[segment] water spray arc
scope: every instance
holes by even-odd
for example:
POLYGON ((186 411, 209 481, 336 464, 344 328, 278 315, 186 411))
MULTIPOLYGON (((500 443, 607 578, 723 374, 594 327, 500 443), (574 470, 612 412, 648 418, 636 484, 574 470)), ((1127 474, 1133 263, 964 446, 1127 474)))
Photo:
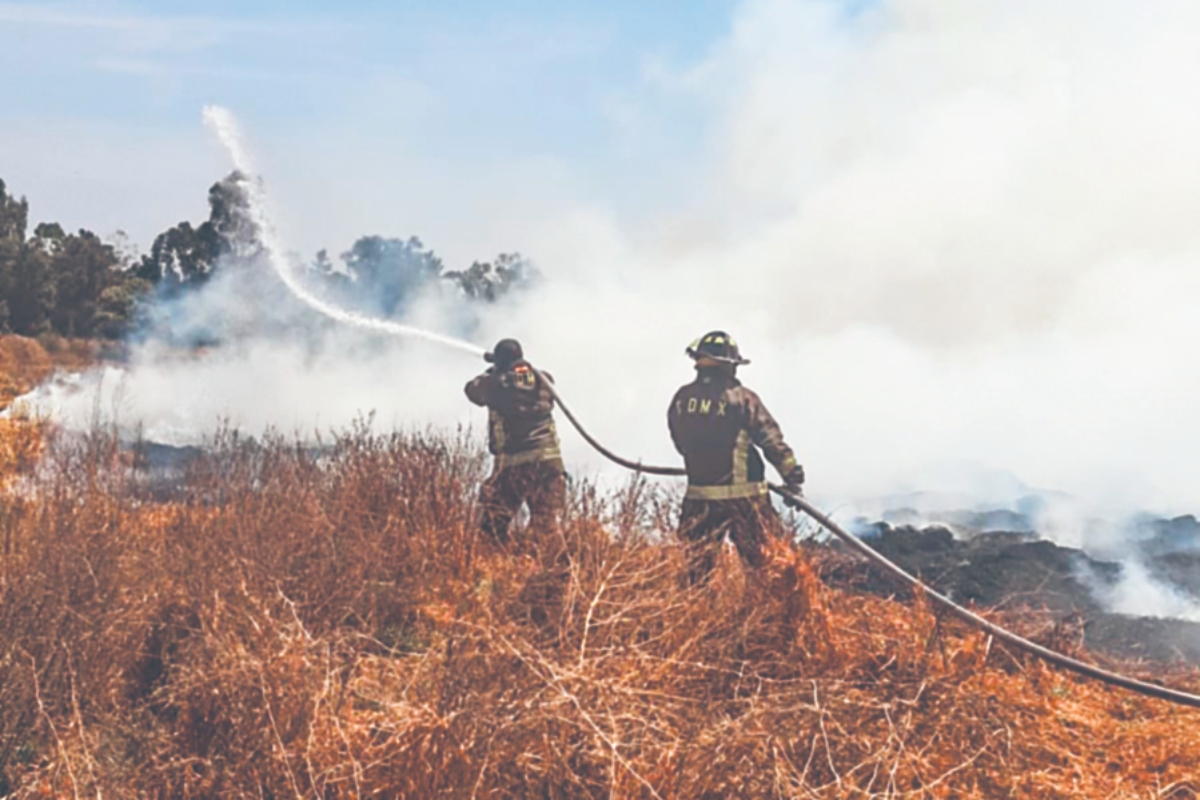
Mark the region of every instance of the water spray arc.
POLYGON ((392 335, 421 339, 479 356, 483 355, 484 349, 468 342, 413 326, 351 312, 326 302, 312 293, 295 273, 268 212, 265 194, 251 157, 245 146, 236 119, 230 111, 218 106, 206 106, 203 111, 204 122, 228 153, 235 167, 242 175, 242 187, 245 191, 249 206, 249 213, 273 270, 292 294, 310 308, 331 319, 350 326, 392 335))

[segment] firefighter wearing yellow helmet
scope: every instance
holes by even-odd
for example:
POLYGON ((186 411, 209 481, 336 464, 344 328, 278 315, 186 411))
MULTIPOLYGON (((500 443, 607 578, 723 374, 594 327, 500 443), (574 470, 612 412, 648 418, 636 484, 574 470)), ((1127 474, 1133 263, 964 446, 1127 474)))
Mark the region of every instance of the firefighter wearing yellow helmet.
POLYGON ((668 410, 668 422, 673 443, 684 459, 689 483, 681 511, 679 532, 688 550, 689 574, 693 583, 705 581, 713 568, 722 541, 728 535, 746 564, 752 568, 764 566, 766 536, 780 530, 780 520, 769 499, 763 455, 777 470, 790 490, 798 494, 805 476, 779 426, 756 393, 743 386, 736 376, 737 368, 750 362, 741 355, 737 343, 724 331, 713 331, 696 340, 685 352, 695 361, 696 379, 677 391, 668 410))

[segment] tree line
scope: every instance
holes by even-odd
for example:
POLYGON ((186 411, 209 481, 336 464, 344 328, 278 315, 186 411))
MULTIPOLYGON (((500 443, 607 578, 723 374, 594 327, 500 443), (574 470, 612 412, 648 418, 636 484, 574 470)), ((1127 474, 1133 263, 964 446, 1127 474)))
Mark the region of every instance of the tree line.
MULTIPOLYGON (((197 226, 186 220, 156 236, 148 253, 137 256, 85 229, 71 234, 56 222, 42 222, 29 231, 29 201, 11 194, 0 178, 0 332, 34 336, 53 333, 69 337, 121 339, 137 328, 146 311, 165 299, 176 299, 202 287, 227 264, 261 256, 261 247, 244 187, 246 178, 235 171, 211 186, 208 193, 209 217, 197 226)), ((518 253, 503 253, 491 261, 477 261, 462 270, 447 269, 441 258, 416 237, 404 239, 370 235, 361 237, 335 261, 323 249, 305 266, 335 302, 387 318, 403 314, 408 299, 439 281, 468 303, 490 303, 537 280, 537 271, 518 253)))

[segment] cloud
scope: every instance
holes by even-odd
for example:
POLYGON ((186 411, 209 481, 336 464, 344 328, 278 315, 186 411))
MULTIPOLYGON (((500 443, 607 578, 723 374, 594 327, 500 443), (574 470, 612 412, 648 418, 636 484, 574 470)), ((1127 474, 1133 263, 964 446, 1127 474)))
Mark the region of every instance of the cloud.
MULTIPOLYGON (((96 72, 153 82, 182 78, 233 81, 268 78, 297 83, 307 75, 319 74, 325 43, 361 36, 365 29, 353 21, 316 14, 282 16, 257 14, 251 8, 240 14, 129 13, 123 4, 94 5, 13 3, 0 2, 0 43, 5 44, 0 58, 22 71, 32 92, 57 92, 64 77, 110 99, 123 91, 99 84, 96 72)), ((12 86, 7 89, 21 100, 9 101, 8 115, 19 114, 28 101, 12 86)))
POLYGON ((313 30, 313 25, 280 17, 267 20, 244 17, 165 14, 132 14, 119 11, 92 11, 73 4, 0 2, 0 22, 31 27, 96 30, 128 34, 133 39, 140 39, 150 44, 170 43, 174 46, 184 45, 203 46, 212 42, 215 37, 232 34, 292 33, 313 30))
POLYGON ((276 70, 241 68, 223 64, 182 64, 166 59, 115 57, 104 57, 96 60, 93 65, 96 70, 119 75, 156 79, 181 77, 238 81, 267 81, 277 83, 294 81, 296 77, 276 70))
POLYGON ((16 27, 40 29, 70 33, 78 32, 91 33, 100 32, 112 37, 108 41, 124 49, 142 52, 195 52, 209 49, 236 35, 252 34, 259 35, 271 32, 273 27, 260 22, 199 16, 134 15, 119 13, 101 13, 82 11, 73 6, 24 3, 0 3, 0 22, 16 27))

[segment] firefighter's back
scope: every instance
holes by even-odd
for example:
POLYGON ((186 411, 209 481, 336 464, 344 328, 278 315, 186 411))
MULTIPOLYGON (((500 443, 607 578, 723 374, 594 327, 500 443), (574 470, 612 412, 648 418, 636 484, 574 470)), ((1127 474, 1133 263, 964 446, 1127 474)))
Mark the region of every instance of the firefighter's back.
POLYGON ((734 477, 734 457, 746 429, 745 411, 740 384, 735 377, 700 373, 694 381, 681 387, 673 398, 668 415, 671 434, 677 448, 684 458, 689 484, 701 486, 730 484, 734 477))

